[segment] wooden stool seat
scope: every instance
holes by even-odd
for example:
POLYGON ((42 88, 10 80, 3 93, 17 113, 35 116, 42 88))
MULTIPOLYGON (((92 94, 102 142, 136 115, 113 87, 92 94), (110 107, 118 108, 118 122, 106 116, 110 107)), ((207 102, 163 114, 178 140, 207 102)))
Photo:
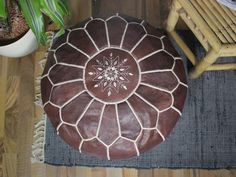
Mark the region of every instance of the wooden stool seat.
POLYGON ((236 11, 231 10, 215 1, 191 0, 173 0, 171 10, 167 22, 166 28, 169 33, 174 39, 184 52, 188 58, 195 67, 190 71, 190 78, 196 78, 202 74, 206 70, 223 70, 236 69, 236 63, 214 64, 218 57, 223 57, 236 56, 236 11), (189 48, 176 32, 175 27, 178 21, 180 16, 202 45, 206 51, 206 55, 203 59, 197 60, 195 56, 189 48))

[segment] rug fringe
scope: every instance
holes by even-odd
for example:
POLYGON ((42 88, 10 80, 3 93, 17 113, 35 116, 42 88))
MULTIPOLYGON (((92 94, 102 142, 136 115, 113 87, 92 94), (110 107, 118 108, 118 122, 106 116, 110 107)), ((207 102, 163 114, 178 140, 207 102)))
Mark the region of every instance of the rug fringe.
POLYGON ((46 129, 46 121, 47 117, 45 113, 43 111, 43 107, 41 93, 40 85, 41 79, 41 75, 44 69, 46 62, 48 53, 50 50, 52 44, 54 33, 55 32, 47 32, 48 39, 47 43, 49 46, 49 48, 42 59, 38 62, 38 64, 41 69, 41 71, 40 72, 35 74, 35 102, 34 100, 35 105, 35 109, 36 111, 39 110, 39 112, 43 112, 41 114, 37 115, 36 116, 36 120, 40 120, 35 124, 34 129, 34 133, 32 147, 31 163, 44 163, 44 157, 45 159, 44 152, 45 141, 46 129))
POLYGON ((41 96, 40 83, 41 77, 40 76, 36 78, 35 81, 35 102, 34 100, 35 105, 41 107, 42 108, 43 107, 42 102, 41 96))
POLYGON ((46 127, 46 114, 43 114, 42 118, 41 119, 38 123, 35 124, 34 128, 34 132, 32 148, 32 153, 31 162, 34 163, 43 163, 44 161, 44 147, 45 143, 46 127))

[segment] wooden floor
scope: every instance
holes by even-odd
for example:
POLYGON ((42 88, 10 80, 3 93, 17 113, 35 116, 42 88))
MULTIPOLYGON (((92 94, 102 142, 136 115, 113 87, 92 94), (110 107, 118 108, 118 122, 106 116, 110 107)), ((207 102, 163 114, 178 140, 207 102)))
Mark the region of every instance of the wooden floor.
MULTIPOLYGON (((32 165, 30 160, 31 154, 31 147, 33 136, 33 124, 38 121, 35 111, 34 103, 34 81, 35 69, 37 64, 36 60, 37 60, 44 56, 45 48, 42 47, 35 52, 25 57, 15 59, 3 57, 0 56, 0 176, 15 177, 95 177, 236 177, 236 170, 231 169, 231 170, 224 169, 218 170, 183 169, 174 170, 170 169, 151 169, 147 170, 142 169, 110 168, 98 168, 76 167, 58 167, 37 163, 32 165)), ((92 12, 87 10, 84 7, 92 5, 86 0, 80 0, 80 5, 74 6, 73 8, 79 7, 79 11, 73 11, 72 17, 68 19, 68 23, 75 23, 76 20, 85 18, 85 17, 92 12)), ((112 2, 119 3, 118 0, 100 0, 101 5, 105 2, 112 2)), ((152 2, 156 4, 164 2, 160 0, 147 0, 148 4, 152 2)), ((136 4, 139 0, 125 0, 126 3, 136 2, 136 4)), ((78 0, 71 0, 71 2, 77 3, 78 0)), ((155 25, 162 24, 159 21, 155 25)), ((134 12, 136 11, 131 9, 130 12, 134 12)), ((124 8, 121 4, 119 8, 124 8)), ((144 0, 140 0, 143 4, 144 0)))

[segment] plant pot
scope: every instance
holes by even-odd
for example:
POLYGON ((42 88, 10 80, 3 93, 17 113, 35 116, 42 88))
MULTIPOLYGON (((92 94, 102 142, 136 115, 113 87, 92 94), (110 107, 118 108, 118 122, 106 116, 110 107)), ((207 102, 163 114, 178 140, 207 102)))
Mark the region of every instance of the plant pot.
POLYGON ((31 53, 36 49, 37 49, 38 45, 36 38, 34 34, 31 29, 23 36, 18 40, 10 44, 2 46, 0 46, 0 55, 6 56, 9 57, 22 57, 27 55, 31 53))

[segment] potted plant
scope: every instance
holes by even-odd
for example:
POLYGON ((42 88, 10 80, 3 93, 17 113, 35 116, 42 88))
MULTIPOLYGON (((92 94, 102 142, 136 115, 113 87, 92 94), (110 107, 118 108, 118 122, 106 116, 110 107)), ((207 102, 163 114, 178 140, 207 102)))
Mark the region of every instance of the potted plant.
POLYGON ((65 29, 64 21, 64 17, 68 14, 68 8, 66 0, 0 0, 0 55, 11 57, 21 57, 26 55, 30 53, 36 49, 39 43, 45 45, 47 41, 47 37, 45 29, 45 18, 48 18, 56 24, 59 30, 54 37, 57 37, 64 33, 65 29))

